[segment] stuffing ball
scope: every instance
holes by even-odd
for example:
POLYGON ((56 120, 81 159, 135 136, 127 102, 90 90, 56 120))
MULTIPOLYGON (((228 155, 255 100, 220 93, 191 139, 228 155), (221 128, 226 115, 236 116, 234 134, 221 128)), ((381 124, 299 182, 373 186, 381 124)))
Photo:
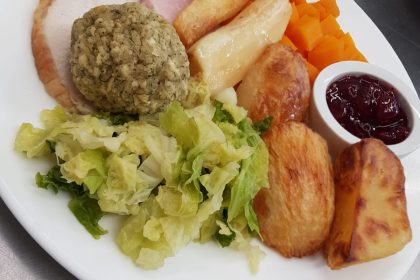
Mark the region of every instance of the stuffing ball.
POLYGON ((169 103, 176 100, 183 100, 187 94, 188 79, 190 75, 188 58, 185 49, 173 27, 161 17, 140 3, 127 3, 120 5, 107 5, 95 7, 74 22, 72 30, 70 64, 74 83, 81 93, 99 110, 118 113, 143 114, 151 114, 165 110, 169 103))

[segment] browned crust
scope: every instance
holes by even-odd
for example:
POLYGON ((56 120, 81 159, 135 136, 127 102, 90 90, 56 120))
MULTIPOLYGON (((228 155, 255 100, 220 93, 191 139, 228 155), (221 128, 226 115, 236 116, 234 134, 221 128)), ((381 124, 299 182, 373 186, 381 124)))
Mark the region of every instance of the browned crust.
POLYGON ((309 105, 311 90, 308 72, 303 57, 289 47, 277 43, 268 46, 255 64, 248 72, 238 89, 238 104, 248 110, 249 116, 253 121, 257 121, 269 116, 273 117, 272 127, 288 121, 303 121, 305 117, 309 105))
POLYGON ((403 166, 397 156, 380 140, 368 138, 346 148, 338 155, 334 168, 335 185, 336 189, 335 210, 335 216, 329 237, 324 248, 324 253, 327 259, 327 264, 333 269, 339 269, 351 265, 389 256, 401 250, 412 238, 412 234, 407 212, 407 204, 404 185, 405 179, 403 166))
POLYGON ((264 188, 260 190, 254 200, 254 209, 258 218, 261 235, 265 244, 273 248, 285 257, 301 257, 312 254, 319 250, 328 236, 334 213, 334 187, 332 165, 325 140, 302 123, 294 122, 288 122, 272 127, 263 137, 269 151, 269 188, 264 188))
POLYGON ((44 85, 46 92, 52 97, 66 110, 72 112, 79 112, 78 108, 72 100, 69 93, 62 83, 59 76, 53 59, 52 54, 47 42, 46 37, 43 31, 44 20, 47 14, 48 9, 54 0, 40 0, 37 8, 34 13, 31 41, 32 49, 36 68, 40 79, 44 85))

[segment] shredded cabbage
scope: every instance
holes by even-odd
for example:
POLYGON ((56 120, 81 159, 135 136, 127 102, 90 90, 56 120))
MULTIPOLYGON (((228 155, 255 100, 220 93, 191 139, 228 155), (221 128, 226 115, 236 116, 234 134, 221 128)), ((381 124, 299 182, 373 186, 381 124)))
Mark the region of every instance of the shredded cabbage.
POLYGON ((259 232, 257 217, 252 208, 252 200, 260 188, 267 186, 268 153, 266 148, 243 108, 210 100, 205 86, 197 82, 190 82, 190 91, 197 91, 196 97, 190 96, 184 104, 173 102, 157 119, 149 118, 145 121, 136 120, 130 117, 126 123, 114 122, 100 116, 66 114, 61 108, 43 111, 40 118, 45 128, 36 128, 27 123, 22 124, 15 141, 15 150, 25 152, 28 157, 40 157, 51 153, 55 154, 63 180, 80 187, 85 196, 97 200, 100 210, 106 213, 114 213, 128 216, 118 235, 117 242, 123 253, 131 257, 136 264, 145 269, 155 269, 163 265, 166 258, 174 255, 180 249, 193 241, 206 242, 214 238, 223 247, 229 247, 244 251, 249 258, 252 271, 256 271, 258 263, 262 256, 261 251, 249 243, 250 236, 259 232))

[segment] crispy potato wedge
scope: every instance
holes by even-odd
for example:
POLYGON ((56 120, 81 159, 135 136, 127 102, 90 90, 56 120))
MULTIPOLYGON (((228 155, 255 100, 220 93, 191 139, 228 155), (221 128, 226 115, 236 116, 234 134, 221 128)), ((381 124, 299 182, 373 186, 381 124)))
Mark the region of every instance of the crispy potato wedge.
POLYGON ((302 121, 304 118, 309 105, 311 90, 309 76, 304 60, 301 55, 290 48, 280 43, 276 43, 267 47, 254 65, 248 72, 237 90, 238 98, 238 104, 247 109, 252 120, 257 121, 262 119, 270 115, 274 118, 272 125, 276 125, 288 121, 302 121))
POLYGON ((405 179, 403 169, 399 159, 394 155, 382 141, 374 139, 365 139, 343 150, 338 156, 334 167, 336 188, 335 207, 335 216, 331 231, 324 250, 328 265, 335 269, 388 256, 401 250, 411 239, 411 230, 406 209, 406 200, 404 188, 405 179))
POLYGON ((236 15, 244 7, 251 1, 249 0, 195 0, 189 5, 178 15, 173 24, 181 40, 187 49, 195 43, 199 39, 211 31, 220 24, 236 15))
POLYGON ((334 189, 332 165, 325 140, 302 123, 294 122, 288 122, 281 125, 272 127, 264 136, 269 152, 269 188, 264 188, 259 192, 254 200, 254 209, 258 218, 261 235, 264 243, 272 247, 286 257, 300 257, 314 253, 321 248, 328 235, 333 218, 334 210, 334 189))

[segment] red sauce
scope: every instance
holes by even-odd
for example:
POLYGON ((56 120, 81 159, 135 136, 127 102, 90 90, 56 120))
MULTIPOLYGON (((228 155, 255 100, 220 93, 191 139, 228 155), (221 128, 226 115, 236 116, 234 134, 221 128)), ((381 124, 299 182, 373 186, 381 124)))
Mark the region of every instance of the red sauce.
POLYGON ((401 142, 407 138, 410 132, 410 129, 406 113, 402 109, 398 100, 399 92, 387 83, 372 76, 366 75, 357 76, 355 75, 347 75, 330 84, 327 90, 326 98, 328 106, 334 117, 345 129, 357 137, 362 138, 366 138, 371 137, 380 139, 386 144, 396 144, 401 142))

